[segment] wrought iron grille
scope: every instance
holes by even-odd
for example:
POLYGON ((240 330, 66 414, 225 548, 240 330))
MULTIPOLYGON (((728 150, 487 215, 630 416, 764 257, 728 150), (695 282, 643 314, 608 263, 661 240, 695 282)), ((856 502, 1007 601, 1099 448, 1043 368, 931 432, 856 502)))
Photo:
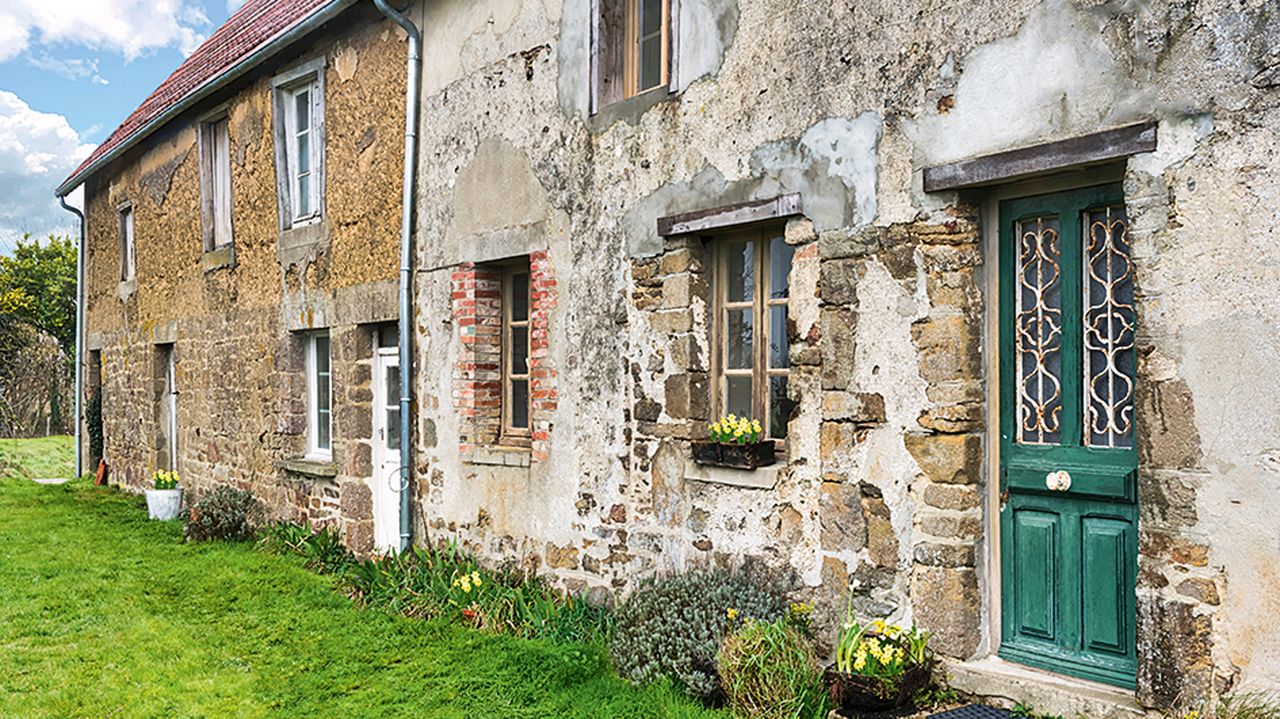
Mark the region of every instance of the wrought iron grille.
POLYGON ((1025 444, 1059 444, 1061 439, 1062 385, 1062 311, 1060 226, 1058 217, 1044 216, 1018 223, 1019 266, 1015 325, 1017 393, 1018 442, 1025 444))
POLYGON ((1136 368, 1134 291, 1127 218, 1122 205, 1086 212, 1086 240, 1084 290, 1084 332, 1085 437, 1089 447, 1132 447, 1134 382, 1136 368))

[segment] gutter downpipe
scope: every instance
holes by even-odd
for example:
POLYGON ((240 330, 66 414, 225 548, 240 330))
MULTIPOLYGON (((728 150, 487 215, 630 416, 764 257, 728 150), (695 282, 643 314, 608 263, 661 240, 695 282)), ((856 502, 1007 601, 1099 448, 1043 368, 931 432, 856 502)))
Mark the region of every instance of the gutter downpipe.
POLYGON ((83 473, 82 422, 83 362, 84 296, 83 291, 84 271, 85 218, 82 211, 68 204, 64 196, 59 196, 58 200, 63 208, 77 216, 79 225, 79 235, 77 249, 76 302, 76 333, 74 387, 74 407, 75 425, 74 430, 75 452, 75 474, 73 478, 79 478, 83 473))
POLYGON ((417 27, 403 14, 391 8, 386 0, 373 0, 379 11, 402 28, 408 35, 405 148, 402 200, 403 198, 400 248, 401 258, 399 292, 400 430, 400 548, 402 552, 410 547, 412 540, 410 509, 411 505, 410 484, 412 473, 412 452, 413 442, 411 417, 413 368, 411 347, 414 330, 412 312, 412 226, 418 147, 417 137, 421 75, 421 36, 417 27))

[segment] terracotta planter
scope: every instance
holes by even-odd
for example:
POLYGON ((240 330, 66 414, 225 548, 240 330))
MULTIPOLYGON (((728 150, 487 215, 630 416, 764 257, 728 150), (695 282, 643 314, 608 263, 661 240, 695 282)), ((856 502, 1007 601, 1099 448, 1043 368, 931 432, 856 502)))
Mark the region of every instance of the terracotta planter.
POLYGON ((861 713, 891 711, 908 706, 918 692, 928 686, 931 680, 931 668, 919 666, 909 669, 896 684, 890 684, 874 678, 837 671, 834 665, 829 665, 824 673, 824 680, 834 707, 846 716, 856 716, 861 713))
POLYGON ((775 441, 765 440, 752 444, 728 444, 706 441, 696 441, 692 443, 694 460, 700 464, 745 469, 752 469, 772 465, 775 461, 775 441))

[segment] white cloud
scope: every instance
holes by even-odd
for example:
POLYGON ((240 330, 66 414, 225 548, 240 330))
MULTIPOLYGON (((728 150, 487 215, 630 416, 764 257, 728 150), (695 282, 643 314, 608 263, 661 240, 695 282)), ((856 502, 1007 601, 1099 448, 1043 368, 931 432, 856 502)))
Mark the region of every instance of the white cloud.
POLYGON ((79 135, 62 115, 35 111, 15 94, 0 89, 0 245, 8 246, 26 231, 38 237, 53 232, 68 232, 74 225, 72 216, 60 207, 53 195, 55 189, 93 149, 94 145, 81 143, 79 135))
POLYGON ((33 43, 73 43, 97 50, 118 52, 130 61, 149 51, 166 47, 175 47, 185 54, 192 52, 204 39, 203 32, 209 28, 209 20, 199 5, 188 0, 4 0, 0 13, 0 62, 15 58, 33 43))
POLYGON ((109 85, 108 81, 98 73, 99 61, 95 59, 85 59, 73 58, 63 59, 52 56, 47 53, 41 53, 40 55, 29 57, 27 62, 34 67, 53 72, 69 80, 90 79, 94 84, 103 85, 109 85))
POLYGON ((232 13, 236 12, 239 8, 243 6, 246 0, 227 0, 226 5, 228 12, 232 13))

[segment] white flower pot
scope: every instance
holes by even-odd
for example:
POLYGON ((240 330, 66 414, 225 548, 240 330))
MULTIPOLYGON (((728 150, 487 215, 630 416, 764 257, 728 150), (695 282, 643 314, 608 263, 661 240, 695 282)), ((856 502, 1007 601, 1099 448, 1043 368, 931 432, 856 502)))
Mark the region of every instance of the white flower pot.
POLYGON ((145 490, 149 516, 153 520, 169 521, 178 517, 182 506, 183 489, 179 487, 174 489, 165 490, 149 489, 145 490))

